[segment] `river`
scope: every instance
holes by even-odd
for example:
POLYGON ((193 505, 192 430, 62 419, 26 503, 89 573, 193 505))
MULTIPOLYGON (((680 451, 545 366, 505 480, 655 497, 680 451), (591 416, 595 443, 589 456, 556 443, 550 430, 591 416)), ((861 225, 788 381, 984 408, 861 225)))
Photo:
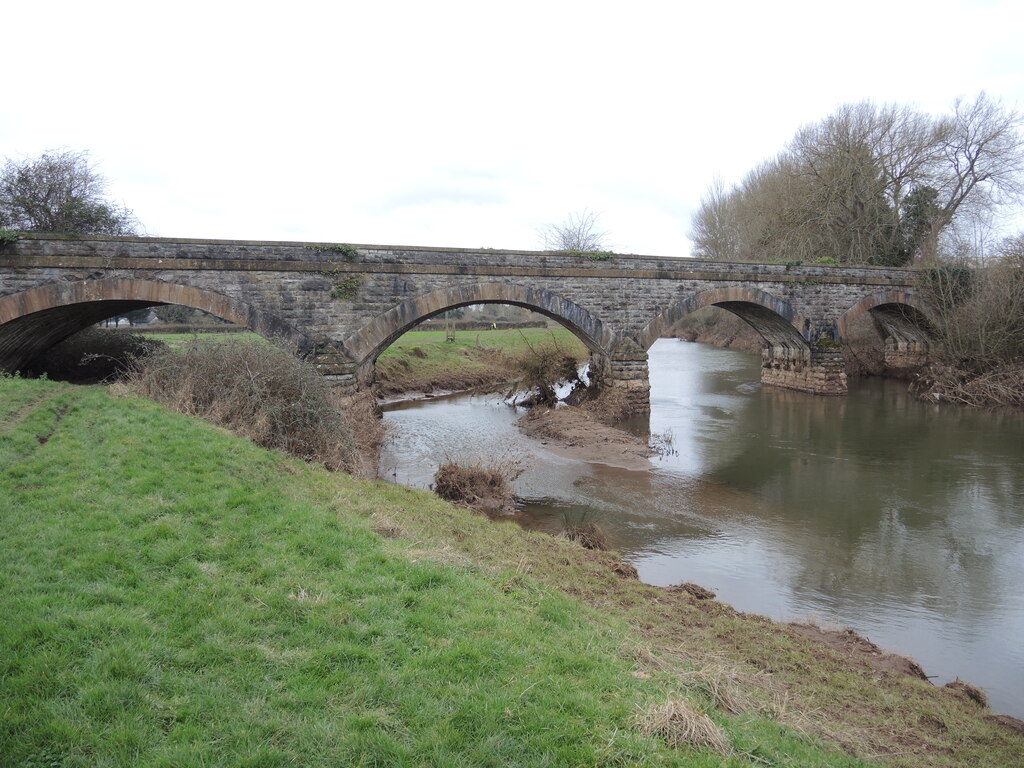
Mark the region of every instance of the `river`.
POLYGON ((664 338, 650 349, 651 432, 670 437, 671 449, 652 459, 652 471, 631 471, 564 458, 518 432, 515 412, 495 397, 459 396, 387 405, 385 418, 395 425, 395 439, 382 458, 382 474, 395 481, 425 488, 443 458, 515 461, 526 469, 516 482, 526 526, 558 531, 566 520, 591 519, 607 531, 614 548, 637 567, 642 580, 655 586, 695 581, 738 609, 785 620, 811 620, 825 626, 850 627, 884 648, 914 658, 939 685, 957 677, 984 688, 993 711, 1024 717, 1024 417, 921 403, 907 396, 905 383, 875 379, 852 380, 848 397, 828 398, 760 386, 757 356, 664 338))

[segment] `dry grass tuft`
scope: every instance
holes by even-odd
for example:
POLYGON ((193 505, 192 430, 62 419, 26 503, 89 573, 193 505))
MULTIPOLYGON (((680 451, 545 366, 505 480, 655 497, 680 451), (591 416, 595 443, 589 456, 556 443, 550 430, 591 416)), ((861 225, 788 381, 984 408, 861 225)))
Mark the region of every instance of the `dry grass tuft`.
POLYGON ((714 599, 717 595, 712 591, 699 585, 689 582, 685 582, 680 584, 668 587, 668 591, 684 592, 699 600, 707 600, 714 599))
POLYGON ((373 515, 372 531, 385 538, 392 539, 401 538, 406 535, 405 529, 393 523, 391 519, 381 514, 377 513, 373 515))
POLYGON ((326 598, 324 592, 312 593, 301 587, 292 591, 287 595, 288 599, 300 602, 307 603, 305 602, 320 604, 325 602, 326 598))
POLYGON ((584 521, 577 523, 565 524, 562 533, 564 537, 579 544, 586 549, 602 551, 607 551, 610 547, 609 536, 600 525, 591 521, 584 521))
POLYGON ((661 739, 672 748, 689 747, 700 749, 708 749, 724 757, 733 751, 725 732, 704 713, 693 708, 683 700, 674 699, 657 706, 652 706, 642 713, 638 723, 643 733, 661 739))
POLYGON ((514 495, 512 483, 524 470, 516 460, 504 460, 486 464, 482 463, 466 464, 449 459, 439 467, 434 476, 433 489, 438 496, 451 502, 464 505, 485 513, 511 512, 514 508, 514 495))
POLYGON ((644 666, 660 670, 667 668, 668 664, 661 657, 657 655, 647 646, 635 645, 637 646, 625 645, 619 649, 620 654, 624 657, 632 660, 644 666))
POLYGON ((680 674, 681 683, 688 688, 701 691, 710 698, 716 708, 734 715, 753 713, 772 714, 775 707, 771 704, 763 703, 750 692, 751 681, 744 680, 736 673, 719 666, 711 666, 703 669, 689 671, 680 674))
POLYGON ((982 708, 986 708, 988 705, 987 697, 983 690, 958 678, 944 685, 945 688, 958 693, 982 708))
POLYGON ((620 649, 622 655, 635 661, 644 671, 660 675, 671 674, 674 681, 688 690, 701 693, 709 700, 714 708, 733 715, 756 714, 776 719, 786 712, 786 694, 775 685, 768 676, 740 672, 724 664, 712 664, 700 669, 680 670, 680 664, 687 664, 687 658, 669 652, 667 658, 646 647, 638 646, 620 649))

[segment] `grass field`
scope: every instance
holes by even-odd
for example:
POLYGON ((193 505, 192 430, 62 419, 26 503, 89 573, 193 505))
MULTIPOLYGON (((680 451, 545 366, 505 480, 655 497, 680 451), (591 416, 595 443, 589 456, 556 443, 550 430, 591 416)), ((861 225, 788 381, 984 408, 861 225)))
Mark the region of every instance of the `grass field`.
MULTIPOLYGON (((826 736, 863 755, 896 753, 886 765, 1014 765, 1021 753, 1009 730, 990 725, 958 698, 918 681, 886 680, 840 656, 812 650, 792 634, 716 603, 649 587, 614 573, 615 558, 451 507, 423 492, 333 473, 272 452, 146 401, 112 396, 102 388, 0 378, 0 766, 34 766, 861 766, 821 738, 826 736), (656 707, 679 700, 720 729, 724 750, 673 747, 641 727, 656 707)), ((668 739, 684 733, 679 719, 669 721, 668 739)))
POLYGON ((145 333, 145 338, 162 342, 173 348, 181 347, 194 341, 228 341, 233 340, 255 342, 265 342, 266 340, 254 332, 221 332, 212 331, 199 333, 145 333))
POLYGON ((586 360, 588 352, 583 344, 567 329, 560 327, 502 330, 456 331, 454 341, 446 341, 445 331, 411 331, 402 336, 380 355, 377 362, 377 376, 383 392, 394 392, 468 389, 477 386, 505 383, 516 377, 515 368, 511 361, 530 352, 531 347, 555 346, 582 361, 586 360))

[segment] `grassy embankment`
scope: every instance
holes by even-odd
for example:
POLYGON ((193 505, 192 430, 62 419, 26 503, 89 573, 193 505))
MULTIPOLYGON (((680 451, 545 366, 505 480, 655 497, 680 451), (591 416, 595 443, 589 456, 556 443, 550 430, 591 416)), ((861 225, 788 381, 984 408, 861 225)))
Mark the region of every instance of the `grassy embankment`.
POLYGON ((889 676, 803 641, 795 634, 686 593, 649 588, 613 572, 610 557, 453 508, 423 492, 353 478, 260 449, 203 422, 170 413, 150 402, 52 382, 0 379, 0 612, 0 764, 13 766, 284 765, 857 765, 820 735, 862 754, 899 753, 889 765, 1011 765, 1020 759, 1021 737, 988 722, 960 696, 908 678, 889 676), (709 714, 723 730, 730 754, 670 748, 640 727, 644 712, 674 698, 709 714))

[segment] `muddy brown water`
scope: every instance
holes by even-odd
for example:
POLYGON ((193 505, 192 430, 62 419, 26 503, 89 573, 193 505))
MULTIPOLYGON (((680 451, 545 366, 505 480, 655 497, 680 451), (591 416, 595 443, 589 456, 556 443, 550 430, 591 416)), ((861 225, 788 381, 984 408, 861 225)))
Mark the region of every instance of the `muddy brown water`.
POLYGON ((823 398, 760 386, 757 356, 664 338, 651 347, 651 432, 670 437, 671 449, 651 460, 651 471, 630 471, 565 458, 517 432, 516 413, 494 397, 457 396, 389 405, 385 417, 396 426, 396 438, 382 459, 382 474, 395 481, 425 488, 443 459, 519 461, 526 470, 516 482, 526 526, 557 532, 566 520, 593 519, 609 533, 613 546, 637 567, 642 580, 655 585, 698 582, 738 609, 785 620, 812 620, 826 626, 850 627, 886 649, 913 657, 939 685, 957 677, 985 688, 993 711, 1024 717, 1024 417, 925 404, 908 397, 903 383, 874 379, 852 380, 848 398, 823 398))

